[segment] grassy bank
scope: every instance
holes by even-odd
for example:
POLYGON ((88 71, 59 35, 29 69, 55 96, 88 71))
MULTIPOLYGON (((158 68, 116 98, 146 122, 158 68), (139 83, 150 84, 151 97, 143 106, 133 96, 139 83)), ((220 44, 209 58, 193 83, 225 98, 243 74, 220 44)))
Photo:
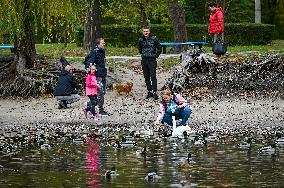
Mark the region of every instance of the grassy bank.
MULTIPOLYGON (((67 48, 66 46, 65 48, 63 44, 37 44, 36 47, 37 53, 45 56, 49 58, 57 58, 61 56, 71 57, 75 58, 77 57, 81 58, 86 56, 86 51, 81 47, 77 47, 76 44, 72 43, 73 44, 68 44, 67 48)), ((284 41, 276 41, 269 45, 249 46, 228 46, 228 52, 233 52, 231 53, 238 52, 254 51, 259 52, 269 52, 284 53, 284 41)), ((118 48, 116 47, 106 46, 106 50, 107 56, 132 56, 139 55, 138 51, 136 47, 118 48)), ((205 46, 206 52, 211 53, 211 47, 207 46, 205 46)), ((169 47, 168 50, 170 49, 169 47)))

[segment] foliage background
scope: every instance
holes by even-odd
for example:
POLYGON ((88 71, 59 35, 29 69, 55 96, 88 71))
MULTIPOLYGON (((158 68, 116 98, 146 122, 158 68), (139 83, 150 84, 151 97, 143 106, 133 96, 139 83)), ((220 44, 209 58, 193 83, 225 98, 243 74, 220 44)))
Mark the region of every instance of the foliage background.
MULTIPOLYGON (((25 1, 32 1, 32 23, 35 31, 36 43, 75 42, 77 31, 83 27, 86 19, 89 0, 55 0, 51 1, 47 0, 2 0, 0 8, 0 43, 4 44, 12 42, 13 34, 18 33, 22 23, 22 19, 25 13, 20 11, 20 7, 24 5, 25 1)), ((170 30, 167 25, 171 25, 171 19, 169 14, 167 0, 101 0, 102 24, 106 28, 108 27, 115 28, 115 32, 120 32, 120 38, 125 38, 129 37, 125 30, 125 26, 132 28, 131 32, 138 32, 141 24, 141 7, 143 7, 147 16, 147 22, 151 24, 165 24, 165 26, 154 27, 160 38, 164 38, 164 36, 169 34, 168 30, 170 30), (168 28, 164 33, 160 30, 168 28)), ((254 0, 215 0, 219 5, 223 7, 225 14, 225 23, 247 23, 254 23, 254 0)), ((262 10, 262 23, 276 25, 272 35, 273 39, 284 39, 284 0, 261 0, 262 10)), ((206 25, 208 22, 209 13, 207 9, 207 4, 210 0, 179 0, 185 10, 187 24, 202 24, 206 25)), ((237 33, 242 33, 248 35, 248 39, 251 39, 252 34, 247 34, 254 29, 245 30, 241 27, 237 33)), ((232 38, 231 33, 236 34, 234 29, 233 32, 227 30, 227 38, 232 38)), ((107 36, 111 31, 105 30, 107 36)), ((193 31, 188 31, 190 37, 193 31)), ((205 32, 203 28, 199 33, 205 32)), ((165 36, 167 38, 171 38, 172 36, 165 36)), ((134 40, 134 36, 130 39, 134 40)))

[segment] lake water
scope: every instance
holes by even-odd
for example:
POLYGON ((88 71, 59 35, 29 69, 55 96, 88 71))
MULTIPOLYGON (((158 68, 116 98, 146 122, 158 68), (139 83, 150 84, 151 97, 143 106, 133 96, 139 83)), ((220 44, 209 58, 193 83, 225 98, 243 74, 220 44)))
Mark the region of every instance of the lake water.
POLYGON ((236 135, 232 136, 225 135, 222 139, 212 143, 208 142, 206 146, 198 146, 189 141, 166 138, 136 138, 137 146, 134 146, 117 149, 113 146, 113 141, 102 139, 89 139, 84 143, 68 141, 61 142, 55 141, 50 142, 49 147, 41 149, 40 145, 37 143, 18 149, 17 152, 3 153, 0 156, 0 187, 116 187, 216 187, 284 187, 284 147, 277 145, 275 154, 265 154, 259 153, 259 149, 269 143, 274 142, 275 138, 263 136, 260 138, 252 138, 252 144, 250 148, 241 148, 237 146, 244 137, 236 135), (156 181, 147 181, 145 178, 149 169, 156 169, 157 173, 160 178, 156 181), (112 179, 105 179, 104 173, 114 166, 116 167, 118 175, 112 179), (180 166, 181 159, 186 158, 190 152, 194 162, 186 168, 180 166), (146 144, 146 155, 136 153, 136 151, 142 148, 146 144))

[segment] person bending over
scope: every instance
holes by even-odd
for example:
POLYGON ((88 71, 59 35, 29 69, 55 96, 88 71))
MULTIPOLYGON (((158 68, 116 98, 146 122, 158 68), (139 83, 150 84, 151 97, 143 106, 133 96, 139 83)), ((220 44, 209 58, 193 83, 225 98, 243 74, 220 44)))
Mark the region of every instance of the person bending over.
POLYGON ((172 93, 169 89, 166 89, 161 92, 161 96, 162 98, 160 102, 160 107, 159 114, 155 122, 155 126, 161 123, 162 121, 166 123, 170 126, 173 127, 172 116, 175 116, 175 119, 180 120, 177 126, 184 126, 189 118, 191 113, 191 110, 187 102, 180 94, 176 93, 172 93))

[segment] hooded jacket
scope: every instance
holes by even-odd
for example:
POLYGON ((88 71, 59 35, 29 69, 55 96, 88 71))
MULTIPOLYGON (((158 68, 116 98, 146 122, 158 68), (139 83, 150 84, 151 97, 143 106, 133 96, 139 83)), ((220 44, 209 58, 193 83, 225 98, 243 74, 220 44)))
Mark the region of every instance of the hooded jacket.
POLYGON ((210 21, 208 29, 208 33, 210 34, 214 34, 223 33, 224 31, 224 16, 223 11, 221 7, 217 7, 215 11, 213 11, 210 13, 210 17, 209 21, 210 21))
POLYGON ((63 71, 59 73, 59 77, 56 85, 54 95, 57 96, 70 96, 72 94, 76 94, 78 93, 76 89, 78 89, 80 88, 77 81, 76 80, 74 76, 70 73, 64 70, 65 71, 63 71))
POLYGON ((86 96, 92 96, 97 95, 97 89, 98 91, 96 76, 95 74, 90 73, 86 75, 86 96))
POLYGON ((87 69, 85 70, 90 69, 91 65, 95 65, 96 67, 96 76, 99 77, 106 77, 107 73, 107 69, 105 63, 105 51, 104 49, 97 46, 90 52, 90 53, 86 58, 85 67, 87 69))

